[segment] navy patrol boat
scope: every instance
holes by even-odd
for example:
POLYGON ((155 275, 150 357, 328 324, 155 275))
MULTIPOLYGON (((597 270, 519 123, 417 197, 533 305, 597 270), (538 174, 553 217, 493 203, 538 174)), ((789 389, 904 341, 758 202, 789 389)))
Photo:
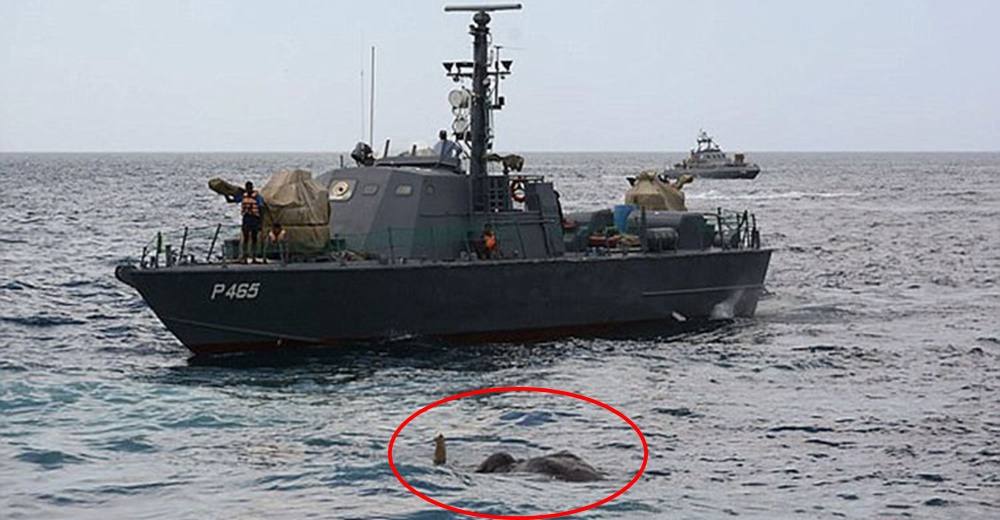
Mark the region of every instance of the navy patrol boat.
POLYGON ((760 167, 753 163, 746 163, 744 154, 739 153, 730 158, 706 132, 701 130, 697 139, 697 148, 690 151, 689 156, 666 171, 664 175, 670 178, 679 178, 683 175, 689 175, 693 177, 725 179, 754 179, 760 172, 760 167))
POLYGON ((272 351, 304 346, 334 346, 420 337, 456 342, 532 341, 563 336, 626 332, 639 325, 664 326, 681 321, 754 315, 772 251, 762 247, 755 219, 750 214, 678 212, 626 207, 630 211, 599 210, 564 216, 555 186, 541 176, 521 174, 519 157, 492 154, 492 113, 505 105, 498 85, 510 72, 511 61, 501 60, 489 47, 491 13, 520 8, 514 5, 446 7, 445 11, 472 11, 473 60, 444 63, 448 76, 458 82, 471 79, 471 88, 454 89, 449 96, 455 116, 454 135, 469 147, 466 159, 412 153, 379 160, 360 152, 357 167, 341 167, 306 181, 318 185, 327 215, 322 244, 258 263, 233 263, 234 247, 216 248, 221 226, 196 249, 194 234, 185 229, 179 242, 159 233, 136 264, 118 266, 116 277, 136 289, 167 328, 194 354, 272 351))

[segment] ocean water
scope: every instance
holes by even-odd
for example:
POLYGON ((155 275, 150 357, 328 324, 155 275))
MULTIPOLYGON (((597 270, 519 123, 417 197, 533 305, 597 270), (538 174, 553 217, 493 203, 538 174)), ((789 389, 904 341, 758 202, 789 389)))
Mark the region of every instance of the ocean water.
MULTIPOLYGON (((755 213, 765 246, 775 249, 757 317, 628 340, 573 338, 549 343, 451 347, 416 341, 275 359, 193 360, 131 289, 114 279, 115 265, 135 260, 156 231, 237 222, 236 209, 206 188, 212 176, 263 183, 271 170, 295 166, 322 172, 340 162, 336 154, 0 154, 0 274, 0 517, 7 519, 96 518, 367 518, 422 519, 461 517, 416 497, 397 480, 387 459, 390 441, 400 424, 424 406, 459 393, 504 386, 544 387, 584 395, 611 406, 635 422, 648 444, 649 458, 638 482, 615 499, 575 518, 999 518, 1000 502, 1000 154, 751 154, 764 170, 755 181, 699 180, 685 188, 690 209, 748 209, 755 213)), ((579 508, 605 498, 629 483, 643 464, 642 441, 629 425, 605 408, 553 393, 511 392, 455 400, 418 415, 393 443, 394 463, 407 482, 431 498, 462 509, 502 515, 540 515, 579 508), (487 454, 502 449, 524 458, 568 448, 607 474, 604 481, 574 485, 521 475, 481 475, 471 471, 487 454), (448 438, 449 464, 432 466, 433 435, 440 431, 448 438)), ((627 185, 623 176, 677 161, 682 154, 591 154, 528 154, 526 173, 543 173, 556 181, 566 212, 618 203, 627 185)))

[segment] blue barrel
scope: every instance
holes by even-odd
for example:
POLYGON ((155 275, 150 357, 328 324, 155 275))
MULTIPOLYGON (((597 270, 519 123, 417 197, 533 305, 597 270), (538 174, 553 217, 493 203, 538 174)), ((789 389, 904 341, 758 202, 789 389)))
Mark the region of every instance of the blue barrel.
POLYGON ((632 205, 615 205, 613 209, 615 226, 620 233, 624 233, 627 228, 628 217, 635 207, 632 205))

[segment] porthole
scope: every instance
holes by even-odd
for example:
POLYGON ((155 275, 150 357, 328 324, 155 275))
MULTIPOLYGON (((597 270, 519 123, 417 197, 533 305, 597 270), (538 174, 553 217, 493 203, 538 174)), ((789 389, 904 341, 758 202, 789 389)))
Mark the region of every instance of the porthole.
POLYGON ((329 193, 329 200, 342 202, 350 199, 353 194, 356 183, 356 181, 352 179, 335 180, 330 186, 329 193))

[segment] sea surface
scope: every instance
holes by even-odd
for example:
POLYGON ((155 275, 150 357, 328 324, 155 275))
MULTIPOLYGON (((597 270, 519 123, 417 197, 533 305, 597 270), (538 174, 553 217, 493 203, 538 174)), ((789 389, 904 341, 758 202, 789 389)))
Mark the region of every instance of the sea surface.
MULTIPOLYGON (((396 477, 386 457, 394 431, 420 408, 458 393, 505 386, 543 387, 579 394, 606 404, 634 421, 648 444, 648 462, 636 483, 614 500, 578 514, 577 518, 877 518, 1000 519, 1000 153, 750 153, 764 171, 755 181, 698 180, 685 188, 690 209, 712 211, 719 207, 752 211, 773 255, 757 317, 624 340, 573 338, 547 343, 450 347, 419 340, 327 352, 304 352, 300 358, 207 360, 191 357, 132 290, 114 278, 114 266, 135 260, 157 231, 237 223, 237 209, 206 188, 211 176, 263 184, 270 172, 289 166, 322 172, 339 164, 339 154, 0 154, 0 519, 459 518, 413 494, 396 477)), ((614 494, 634 478, 644 463, 642 440, 620 416, 587 401, 551 393, 509 392, 452 400, 414 418, 392 443, 395 467, 411 486, 445 505, 497 515, 540 515, 580 508, 614 494), (471 471, 488 454, 502 449, 525 458, 568 448, 607 474, 603 482, 572 484, 523 475, 482 475, 471 471), (448 438, 449 464, 432 465, 433 434, 448 438)), ((683 154, 528 154, 525 172, 554 178, 566 211, 595 209, 622 201, 627 175, 677 162, 683 154)))

